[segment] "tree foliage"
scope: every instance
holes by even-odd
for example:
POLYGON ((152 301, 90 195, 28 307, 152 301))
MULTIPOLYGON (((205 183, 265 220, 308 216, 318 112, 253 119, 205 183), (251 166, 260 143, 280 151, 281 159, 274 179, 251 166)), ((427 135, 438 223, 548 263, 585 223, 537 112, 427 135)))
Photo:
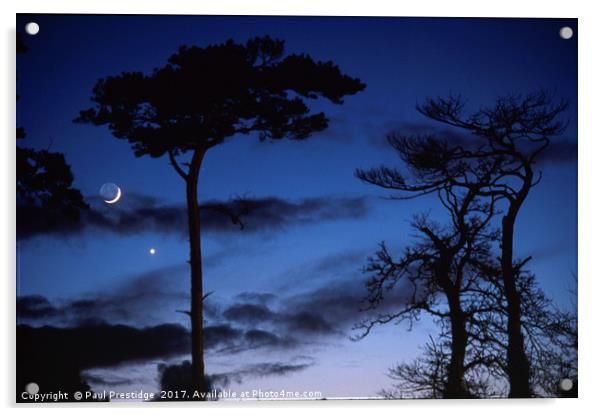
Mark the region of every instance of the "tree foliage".
MULTIPOLYGON (((81 211, 89 208, 80 191, 73 186, 74 178, 70 167, 62 153, 45 150, 37 150, 17 145, 16 150, 17 228, 17 236, 24 228, 31 228, 32 223, 36 223, 36 228, 43 229, 51 229, 56 225, 64 222, 77 223, 80 217, 81 211), (29 227, 23 227, 26 223, 29 227)), ((17 53, 25 53, 28 49, 20 35, 17 35, 17 53)), ((16 134, 17 139, 24 139, 26 135, 24 127, 18 127, 16 134)))
POLYGON ((99 80, 93 90, 92 100, 96 107, 81 112, 77 120, 98 125, 107 124, 114 136, 130 141, 137 156, 146 155, 158 157, 170 152, 175 155, 199 148, 208 149, 221 143, 227 138, 239 134, 259 133, 262 139, 281 139, 286 137, 299 140, 306 138, 312 133, 326 128, 328 120, 323 112, 311 113, 306 100, 322 97, 341 105, 344 96, 357 93, 366 87, 358 79, 342 74, 339 68, 331 62, 316 62, 307 55, 285 54, 283 41, 264 37, 251 39, 245 45, 231 41, 206 47, 183 46, 168 59, 168 64, 147 75, 140 72, 127 72, 99 80))

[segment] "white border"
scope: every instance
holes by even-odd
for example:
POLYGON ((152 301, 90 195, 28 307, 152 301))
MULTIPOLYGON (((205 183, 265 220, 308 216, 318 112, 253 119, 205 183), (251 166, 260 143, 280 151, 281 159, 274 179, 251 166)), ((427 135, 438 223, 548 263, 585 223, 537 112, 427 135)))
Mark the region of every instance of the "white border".
MULTIPOLYGON (((580 398, 576 400, 523 400, 375 402, 371 401, 235 403, 208 403, 198 410, 198 405, 176 404, 132 405, 109 405, 113 412, 165 412, 167 407, 177 407, 177 411, 236 410, 254 415, 281 412, 304 414, 308 411, 321 413, 341 411, 359 415, 373 410, 383 414, 420 413, 454 415, 464 415, 468 412, 485 412, 489 415, 506 415, 511 412, 528 411, 553 415, 586 414, 595 408, 600 392, 602 370, 599 351, 602 344, 600 310, 602 285, 596 262, 600 256, 602 230, 600 214, 600 173, 602 149, 599 126, 602 110, 602 91, 600 77, 602 70, 599 42, 602 38, 602 23, 594 1, 549 1, 507 0, 494 2, 462 0, 428 0, 401 2, 375 0, 365 1, 269 1, 265 0, 201 2, 173 0, 147 1, 104 0, 95 2, 68 0, 21 0, 16 4, 0 2, 3 30, 1 78, 4 96, 1 102, 1 121, 5 134, 2 151, 0 194, 5 196, 0 205, 0 229, 2 233, 0 251, 4 289, 4 316, 1 355, 0 395, 4 406, 10 406, 14 395, 15 250, 14 199, 15 63, 14 45, 15 13, 82 13, 149 14, 325 15, 521 17, 578 17, 579 22, 579 250, 580 388, 580 398)), ((59 414, 72 411, 81 412, 81 407, 49 405, 43 410, 59 414)), ((106 405, 87 406, 86 412, 96 413, 107 411, 106 405)))

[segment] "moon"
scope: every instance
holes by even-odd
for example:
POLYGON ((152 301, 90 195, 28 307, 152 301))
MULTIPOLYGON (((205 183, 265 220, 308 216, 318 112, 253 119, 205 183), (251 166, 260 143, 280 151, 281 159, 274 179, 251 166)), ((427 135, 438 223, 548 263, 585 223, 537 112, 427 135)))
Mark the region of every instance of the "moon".
POLYGON ((120 187, 113 183, 104 183, 100 189, 100 195, 103 199, 105 203, 109 204, 113 204, 117 203, 120 199, 122 195, 122 191, 121 191, 120 187))
POLYGON ((156 249, 154 248, 150 248, 149 250, 149 254, 154 255, 156 254, 156 249))

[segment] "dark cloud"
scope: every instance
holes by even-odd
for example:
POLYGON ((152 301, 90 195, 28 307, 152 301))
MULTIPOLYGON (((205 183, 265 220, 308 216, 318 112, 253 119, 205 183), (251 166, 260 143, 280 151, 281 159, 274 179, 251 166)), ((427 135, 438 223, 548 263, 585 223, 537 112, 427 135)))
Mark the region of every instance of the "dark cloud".
MULTIPOLYGON (((338 319, 344 316, 348 316, 359 309, 359 296, 353 303, 349 302, 352 295, 347 294, 343 291, 337 290, 330 300, 334 305, 325 306, 310 302, 306 305, 299 299, 306 299, 302 295, 285 298, 276 298, 274 307, 269 307, 264 303, 254 301, 256 296, 242 296, 253 300, 247 303, 238 302, 225 308, 222 313, 223 320, 250 329, 245 333, 246 347, 266 346, 275 347, 285 347, 296 346, 301 343, 289 338, 288 334, 297 335, 306 340, 311 341, 313 336, 318 337, 325 335, 332 335, 340 332, 338 319), (270 328, 271 333, 257 328, 270 328), (341 309, 334 314, 333 309, 341 309)), ((318 296, 314 292, 307 296, 318 296)), ((271 300, 273 295, 266 297, 271 300)), ((323 290, 331 292, 327 288, 323 290)))
POLYGON ((561 162, 576 161, 578 156, 578 144, 576 139, 560 138, 551 139, 549 147, 542 153, 539 160, 543 162, 561 162))
MULTIPOLYGON (((29 328, 36 338, 29 341, 34 345, 47 342, 42 336, 49 338, 50 351, 58 352, 54 345, 60 342, 71 345, 64 350, 67 355, 75 357, 82 368, 115 366, 123 362, 161 357, 171 357, 189 353, 188 317, 183 314, 174 314, 175 309, 187 309, 188 293, 172 283, 180 274, 187 275, 187 264, 158 270, 131 278, 112 290, 80 298, 54 302, 40 296, 30 296, 17 299, 19 321, 40 324, 55 323, 63 328, 29 328), (185 326, 169 324, 153 331, 139 326, 153 322, 165 322, 165 316, 177 316, 185 326), (101 336, 104 340, 96 344, 94 336, 101 336), (141 343, 142 351, 132 351, 141 343), (86 356, 79 360, 83 350, 86 356), (115 325, 118 321, 128 325, 115 325), (161 341, 153 341, 154 336, 161 341)), ((234 296, 226 302, 219 298, 211 299, 212 305, 206 309, 205 347, 208 354, 236 355, 251 351, 259 351, 263 354, 301 352, 308 347, 315 347, 334 340, 347 340, 352 333, 351 328, 367 317, 366 313, 360 311, 366 292, 364 285, 366 277, 360 272, 362 251, 341 251, 325 256, 309 264, 300 264, 296 272, 289 270, 281 280, 309 282, 304 291, 278 290, 278 294, 247 291, 234 296)), ((382 306, 385 311, 397 307, 404 302, 404 290, 401 286, 397 292, 389 294, 382 306)), ((239 376, 227 373, 228 379, 239 376)))
MULTIPOLYGON (((189 298, 187 292, 179 287, 174 281, 186 282, 189 273, 187 264, 166 267, 132 277, 124 278, 124 283, 105 291, 85 295, 77 299, 51 301, 41 296, 26 296, 17 298, 17 318, 19 323, 40 324, 51 324, 57 326, 77 326, 86 321, 95 320, 101 320, 116 324, 122 324, 138 326, 165 322, 166 313, 174 316, 175 309, 188 306, 189 298)), ((211 302, 207 302, 206 310, 210 316, 214 311, 211 302)))
POLYGON ((222 324, 220 325, 215 325, 204 328, 205 348, 210 349, 219 348, 233 348, 240 345, 240 341, 244 332, 240 329, 235 328, 228 324, 222 324))
POLYGON ((254 303, 265 305, 272 302, 277 299, 276 295, 272 293, 262 292, 242 292, 236 296, 236 299, 243 302, 254 303))
MULTIPOLYGON (((222 314, 223 320, 243 327, 250 328, 245 334, 244 348, 252 348, 264 346, 275 347, 287 347, 296 346, 300 344, 288 335, 299 335, 311 341, 311 336, 318 336, 338 333, 337 322, 331 322, 324 317, 321 309, 315 309, 305 308, 296 301, 293 305, 294 311, 290 312, 289 307, 281 305, 280 309, 271 309, 264 305, 253 303, 237 303, 226 308, 222 314), (270 328, 273 332, 264 331, 263 328, 270 328)), ((286 305, 288 300, 281 299, 282 303, 286 305)), ((344 309, 346 305, 338 305, 344 309)))
POLYGON ((290 331, 306 333, 331 333, 335 332, 335 328, 329 323, 319 313, 307 311, 304 311, 299 313, 287 316, 286 323, 290 331))
POLYGON ((287 305, 287 311, 286 318, 281 321, 287 328, 304 334, 325 335, 345 334, 353 324, 359 321, 362 316, 360 311, 365 293, 362 279, 358 278, 357 280, 331 280, 320 286, 302 293, 289 296, 281 302, 287 305))
POLYGON ((287 335, 277 335, 271 332, 259 329, 250 329, 244 335, 247 346, 251 349, 268 347, 266 348, 290 348, 299 346, 301 344, 294 338, 287 335))
MULTIPOLYGON (((360 271, 370 250, 351 249, 333 253, 308 263, 300 264, 282 273, 276 280, 282 282, 278 302, 272 302, 269 317, 264 313, 267 319, 281 330, 302 335, 305 340, 330 335, 340 336, 348 332, 350 328, 362 318, 362 302, 367 293, 364 284, 367 277, 360 271), (291 287, 299 287, 299 285, 291 286, 291 282, 303 282, 304 292, 291 293, 291 287)), ((399 300, 399 296, 393 296, 391 302, 399 300)))
POLYGON ((24 391, 26 383, 35 382, 40 386, 41 392, 69 392, 71 398, 74 391, 86 392, 90 390, 89 382, 94 382, 82 374, 85 369, 118 365, 125 362, 136 362, 151 359, 164 359, 189 351, 190 347, 189 335, 186 329, 179 325, 167 324, 143 328, 136 328, 120 325, 96 324, 69 328, 43 327, 36 328, 25 325, 18 325, 16 332, 16 345, 17 393, 24 391))
POLYGON ((273 317, 273 312, 265 306, 260 304, 248 303, 250 304, 237 304, 229 307, 223 312, 223 316, 227 319, 231 321, 247 323, 251 324, 272 319, 273 317))
POLYGON ((252 328, 245 330, 239 327, 235 327, 229 324, 220 324, 205 328, 205 345, 208 350, 213 350, 220 354, 237 354, 248 351, 260 349, 273 350, 282 350, 296 348, 302 344, 295 338, 288 335, 278 334, 265 329, 252 328))
MULTIPOLYGON (((49 387, 62 385, 72 391, 85 391, 90 389, 88 383, 111 387, 131 385, 133 380, 123 377, 119 366, 156 359, 170 359, 190 352, 190 332, 179 324, 166 324, 141 328, 124 325, 111 325, 90 320, 73 327, 53 327, 49 326, 35 327, 24 325, 17 325, 17 368, 19 386, 32 381, 40 382, 49 387), (103 372, 99 375, 97 370, 104 368, 103 372)), ((233 354, 256 349, 288 349, 297 347, 301 344, 290 336, 258 328, 244 329, 228 323, 206 325, 204 333, 206 352, 233 354)), ((208 376, 209 385, 219 382, 222 386, 247 378, 283 375, 302 370, 310 366, 312 362, 296 363, 283 363, 277 362, 248 365, 237 370, 208 376)), ((159 367, 160 378, 162 386, 186 387, 186 381, 190 373, 190 364, 186 362, 180 365, 172 366, 163 365, 159 367)), ((57 310, 46 298, 32 296, 21 302, 21 313, 26 305, 38 317, 37 310, 57 310)), ((92 302, 75 300, 70 303, 75 308, 86 309, 94 307, 92 302)))
MULTIPOLYGON (((323 279, 322 283, 313 289, 297 294, 279 297, 271 301, 274 306, 268 307, 265 303, 253 302, 244 303, 238 302, 225 308, 220 316, 224 321, 253 330, 269 328, 270 333, 247 331, 247 341, 251 341, 251 336, 256 342, 247 342, 246 347, 258 346, 262 340, 265 346, 276 347, 296 347, 318 341, 325 336, 345 336, 351 327, 362 319, 362 301, 366 294, 363 277, 357 272, 343 278, 323 279), (289 340, 287 336, 293 336, 295 340, 289 340)), ((400 296, 392 296, 389 302, 392 307, 400 296)), ((383 307, 389 307, 387 302, 383 307)))
MULTIPOLYGON (((298 312, 290 313, 285 310, 273 311, 263 304, 248 303, 244 304, 238 303, 225 309, 222 315, 227 321, 252 327, 257 325, 270 327, 287 334, 312 335, 332 334, 337 332, 336 324, 328 322, 322 315, 321 311, 305 310, 300 307, 298 312)), ((255 329, 246 332, 245 337, 251 346, 260 346, 283 347, 297 344, 289 339, 281 338, 271 332, 255 329)))
MULTIPOLYGON (((40 296, 29 296, 18 299, 18 317, 43 322, 50 319, 59 322, 70 322, 66 317, 80 315, 76 325, 71 327, 33 327, 19 324, 17 347, 19 382, 25 383, 35 379, 51 383, 53 373, 65 368, 69 377, 63 381, 76 390, 89 388, 86 382, 110 387, 131 384, 118 377, 121 370, 114 370, 115 366, 154 359, 172 359, 190 352, 190 335, 186 326, 168 324, 140 328, 127 325, 111 325, 99 321, 100 317, 124 314, 132 316, 133 299, 138 296, 145 300, 135 307, 139 315, 144 315, 144 304, 149 315, 156 306, 155 300, 165 296, 182 300, 174 295, 179 292, 163 292, 164 281, 160 276, 173 274, 169 272, 146 275, 146 280, 134 279, 113 292, 94 297, 68 300, 58 305, 40 296), (90 379, 84 369, 105 368, 102 378, 90 379), (120 297, 122 289, 130 290, 125 297, 120 297)), ((331 274, 336 269, 334 256, 327 256, 306 271, 324 277, 312 288, 300 293, 278 295, 262 292, 244 292, 232 298, 232 303, 218 303, 213 314, 208 315, 204 335, 205 347, 208 354, 224 357, 252 351, 263 354, 302 353, 307 346, 313 348, 331 340, 347 340, 352 333, 351 328, 367 316, 360 310, 365 293, 364 285, 365 277, 358 271, 341 276, 331 274)), ((245 365, 235 370, 208 376, 209 385, 226 386, 248 378, 286 375, 303 370, 314 364, 311 358, 295 362, 294 355, 290 362, 273 362, 245 365)), ((185 363, 174 366, 164 365, 158 370, 162 385, 185 386, 188 372, 185 363)), ((407 291, 401 287, 388 295, 382 306, 384 310, 391 310, 403 304, 407 291)), ((339 252, 338 258, 354 259, 352 255, 339 252)))
MULTIPOLYGON (((298 347, 307 341, 300 342, 294 334, 315 335, 324 335, 334 332, 334 328, 318 314, 310 312, 286 313, 273 311, 264 305, 253 303, 243 304, 237 303, 227 307, 220 313, 221 308, 216 306, 215 315, 207 314, 208 321, 204 329, 205 347, 208 351, 216 351, 234 354, 261 348, 270 349, 288 349, 298 347)), ((124 321, 133 316, 133 312, 127 309, 132 305, 122 304, 117 300, 111 301, 108 296, 94 299, 76 299, 63 303, 63 307, 56 307, 47 299, 41 296, 26 296, 18 299, 18 321, 47 325, 31 329, 38 329, 43 332, 52 330, 57 334, 64 330, 74 338, 79 334, 87 335, 87 328, 97 328, 108 331, 108 328, 119 328, 136 330, 135 327, 127 325, 108 325, 104 319, 109 316, 115 316, 114 321, 124 321), (57 327, 46 326, 51 322, 61 325, 57 327)), ((153 305, 145 305, 149 311, 153 310, 153 305)), ((140 317, 144 315, 144 310, 139 310, 140 317)), ((134 322, 143 319, 139 317, 134 322)))
POLYGON ((86 368, 110 366, 129 361, 135 361, 156 358, 166 358, 189 351, 190 345, 188 332, 183 326, 175 324, 166 324, 143 328, 138 328, 122 325, 95 324, 83 326, 64 328, 51 327, 47 326, 35 328, 27 325, 17 325, 17 346, 18 354, 25 359, 40 361, 49 360, 53 361, 70 360, 77 362, 80 368, 86 368))
POLYGON ((17 308, 17 316, 26 319, 32 319, 34 320, 55 317, 62 313, 58 309, 51 304, 47 298, 39 295, 31 295, 17 298, 16 306, 17 308))
POLYGON ((365 217, 369 210, 369 205, 366 197, 332 197, 308 198, 295 202, 273 197, 249 200, 238 202, 232 208, 237 211, 243 210, 247 212, 243 218, 245 229, 253 232, 266 230, 279 229, 289 225, 310 224, 343 219, 355 219, 365 217), (243 204, 241 209, 237 204, 243 204))
MULTIPOLYGON (((81 380, 81 391, 88 389, 84 379, 88 382, 113 386, 131 384, 131 380, 98 378, 97 375, 81 372, 87 369, 114 367, 122 364, 146 361, 150 359, 168 359, 190 352, 190 332, 182 326, 175 324, 166 324, 142 328, 138 328, 122 325, 109 325, 102 322, 74 327, 62 328, 46 326, 37 328, 25 325, 17 325, 17 366, 20 383, 46 381, 51 385, 50 380, 63 380, 62 376, 69 377, 65 385, 73 385, 75 389, 80 388, 79 380, 81 380)), ((252 330, 244 331, 226 324, 210 325, 205 328, 205 346, 207 351, 222 351, 232 353, 266 347, 272 348, 291 347, 291 341, 262 330, 252 330)), ((177 378, 179 374, 171 374, 177 378)))
MULTIPOLYGON (((244 232, 250 233, 282 229, 286 226, 309 224, 342 219, 354 219, 366 216, 369 209, 366 197, 322 197, 291 201, 273 197, 252 199, 239 199, 226 202, 218 201, 209 201, 203 205, 201 212, 203 228, 210 232, 241 232, 240 227, 234 219, 240 219, 244 227, 244 232)), ((184 205, 163 204, 155 198, 136 196, 133 202, 109 206, 93 202, 89 211, 83 211, 79 221, 41 223, 35 209, 18 208, 18 215, 17 237, 24 240, 43 234, 77 235, 85 232, 102 231, 125 235, 144 233, 148 232, 178 235, 184 237, 187 231, 187 212, 184 205)))
POLYGON ((260 345, 266 345, 264 344, 274 345, 279 342, 279 337, 272 333, 262 330, 254 329, 246 332, 245 337, 251 344, 260 345))
POLYGON ((286 363, 282 362, 268 362, 256 363, 245 366, 235 371, 213 374, 209 376, 213 384, 218 384, 223 387, 226 387, 233 383, 242 383, 244 379, 260 378, 274 376, 283 376, 302 371, 316 364, 313 360, 307 361, 286 363))
POLYGON ((97 385, 101 385, 111 387, 126 386, 132 384, 132 379, 127 377, 117 377, 113 375, 110 377, 104 377, 94 374, 90 374, 86 372, 83 372, 82 375, 86 382, 97 385))
MULTIPOLYGON (((36 337, 41 336, 46 337, 52 342, 62 338, 65 342, 74 341, 79 346, 78 336, 81 337, 82 351, 90 351, 89 344, 93 344, 91 336, 94 331, 99 330, 106 338, 108 343, 102 346, 115 349, 115 345, 110 344, 115 338, 112 334, 123 335, 122 341, 135 345, 146 342, 147 329, 140 330, 130 325, 109 325, 103 318, 110 315, 132 316, 127 303, 118 308, 118 300, 107 305, 104 299, 85 299, 66 302, 62 308, 55 307, 45 296, 24 296, 17 300, 17 318, 22 321, 46 324, 42 326, 34 327, 27 325, 18 325, 26 329, 26 333, 36 337), (49 321, 61 324, 61 326, 48 326, 49 321), (130 337, 133 341, 128 341, 130 337)), ((227 323, 222 324, 210 324, 205 326, 205 346, 207 350, 218 349, 248 348, 253 347, 244 339, 245 331, 227 323)), ((153 328, 168 330, 176 328, 184 331, 177 334, 179 339, 189 337, 188 332, 183 326, 176 324, 167 324, 153 328)), ((177 347, 181 344, 169 344, 174 350, 164 350, 171 355, 181 352, 177 347)), ((126 360, 115 359, 115 363, 126 360)), ((147 306, 150 312, 153 306, 147 306)), ((184 341, 187 347, 189 341, 184 341)), ((156 345, 160 350, 162 345, 156 345)))
MULTIPOLYGON (((249 364, 232 371, 206 375, 206 383, 209 391, 226 388, 233 383, 241 384, 243 380, 248 379, 276 376, 285 376, 302 371, 314 365, 315 361, 310 357, 304 357, 288 363, 280 362, 266 362, 249 364)), ((184 361, 179 364, 168 365, 164 363, 157 366, 161 388, 163 390, 171 391, 194 390, 191 378, 192 371, 190 361, 184 361)))
POLYGON ((286 305, 286 316, 281 321, 291 331, 305 335, 306 339, 311 336, 316 337, 328 335, 343 336, 349 336, 353 327, 370 316, 380 313, 386 313, 401 307, 408 301, 412 291, 411 287, 400 283, 387 292, 378 309, 369 311, 365 310, 364 300, 367 294, 365 283, 367 277, 359 272, 340 277, 323 281, 322 285, 298 294, 291 295, 281 300, 282 304, 286 305))
POLYGON ((353 249, 351 250, 346 250, 326 255, 319 259, 297 265, 287 270, 276 280, 280 282, 280 289, 285 292, 290 286, 292 282, 300 281, 304 282, 304 286, 310 286, 328 280, 335 278, 341 278, 348 279, 356 277, 366 258, 366 250, 353 249))
MULTIPOLYGON (((364 282, 366 278, 360 271, 361 252, 345 251, 324 257, 308 265, 300 265, 297 271, 288 270, 282 280, 310 282, 305 291, 296 293, 283 289, 278 296, 272 293, 260 292, 242 292, 226 302, 217 298, 209 298, 206 304, 205 346, 207 350, 232 354, 258 349, 273 350, 283 350, 296 349, 322 342, 329 337, 341 339, 350 335, 351 328, 367 317, 366 312, 361 311, 366 293, 364 282)), ((153 322, 161 323, 170 317, 188 326, 187 315, 175 313, 176 309, 187 309, 189 294, 184 290, 179 290, 173 283, 174 279, 185 282, 185 278, 177 279, 178 274, 187 275, 187 265, 162 269, 141 275, 109 291, 80 298, 53 302, 41 296, 30 296, 19 298, 17 302, 17 312, 18 322, 36 325, 52 325, 62 327, 98 326, 104 322, 139 327, 153 322)), ((404 302, 407 290, 400 286, 387 296, 381 306, 383 311, 391 310, 404 302)))

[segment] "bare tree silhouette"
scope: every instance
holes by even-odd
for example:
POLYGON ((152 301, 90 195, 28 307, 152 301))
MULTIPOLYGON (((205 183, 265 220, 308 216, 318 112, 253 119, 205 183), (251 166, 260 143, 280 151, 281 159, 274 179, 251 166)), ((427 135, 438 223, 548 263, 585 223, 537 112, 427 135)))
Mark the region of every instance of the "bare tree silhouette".
POLYGON ((94 88, 92 97, 95 107, 81 112, 76 121, 108 126, 114 137, 128 140, 137 156, 168 157, 172 166, 186 184, 190 248, 191 286, 192 366, 194 386, 198 390, 205 391, 203 347, 203 287, 201 253, 201 227, 199 216, 198 185, 202 162, 208 150, 223 143, 227 138, 257 132, 261 140, 290 138, 296 140, 305 139, 315 132, 323 130, 328 126, 328 120, 324 113, 311 113, 307 103, 309 99, 324 98, 335 104, 342 104, 344 96, 354 94, 364 89, 365 85, 357 79, 342 74, 339 68, 331 62, 317 62, 307 55, 285 55, 283 41, 264 37, 252 39, 245 44, 238 44, 231 40, 224 43, 202 47, 183 47, 169 58, 167 65, 147 75, 137 72, 127 72, 99 80, 94 88), (190 151, 191 159, 183 164, 176 158, 190 151))
MULTIPOLYGON (((577 383, 577 317, 573 312, 560 309, 544 292, 538 284, 535 275, 527 270, 519 269, 515 279, 521 302, 521 318, 522 328, 525 335, 525 351, 531 369, 530 380, 533 397, 557 397, 577 394, 577 388, 563 392, 559 387, 559 382, 566 377, 577 383)), ((479 291, 483 305, 487 305, 475 318, 473 325, 474 338, 479 344, 479 350, 489 357, 490 372, 499 385, 504 378, 510 387, 510 370, 507 360, 495 359, 503 356, 508 347, 507 323, 509 319, 500 264, 497 262, 482 266, 483 285, 479 291)))
POLYGON ((388 189, 403 191, 418 196, 438 192, 448 187, 465 189, 482 197, 495 197, 505 202, 501 230, 501 267, 504 295, 506 299, 507 363, 510 385, 510 397, 531 397, 533 393, 530 383, 531 372, 525 349, 525 343, 521 319, 521 298, 516 282, 518 272, 528 259, 516 262, 514 258, 514 228, 519 212, 531 189, 539 183, 543 174, 536 170, 536 162, 549 145, 551 137, 561 134, 566 125, 558 119, 567 106, 566 102, 555 103, 549 94, 543 91, 534 94, 524 95, 512 95, 498 98, 494 106, 466 114, 461 97, 430 99, 417 107, 418 111, 429 118, 463 131, 473 139, 468 143, 461 143, 451 146, 434 138, 426 139, 419 137, 399 137, 394 143, 403 160, 407 163, 414 174, 414 183, 408 182, 398 170, 384 167, 356 173, 361 179, 388 189))
MULTIPOLYGON (((530 366, 530 376, 532 395, 540 397, 556 397, 577 395, 576 387, 568 391, 561 390, 558 383, 566 377, 576 384, 577 378, 577 318, 575 312, 563 310, 553 303, 537 283, 536 276, 530 271, 522 269, 517 271, 516 280, 517 289, 520 295, 522 315, 521 319, 523 331, 525 335, 525 350, 530 366)), ((503 279, 499 265, 492 264, 493 269, 489 273, 484 271, 485 278, 490 284, 486 298, 491 306, 490 310, 479 318, 488 325, 488 331, 481 334, 480 341, 488 345, 490 355, 502 355, 507 348, 508 343, 507 324, 509 318, 505 302, 503 279)), ((496 363, 503 375, 510 383, 510 369, 506 361, 496 363)))
POLYGON ((526 352, 531 364, 533 391, 535 396, 551 397, 576 396, 578 388, 574 385, 572 389, 565 391, 560 388, 560 381, 568 377, 575 385, 577 382, 577 316, 572 312, 563 310, 553 303, 536 284, 534 273, 522 272, 519 281, 519 287, 522 299, 521 306, 524 312, 522 317, 525 335, 526 352))
MULTIPOLYGON (((526 350, 532 370, 531 380, 534 397, 578 397, 576 316, 572 313, 561 310, 550 301, 536 283, 535 277, 531 272, 523 271, 517 276, 517 283, 521 293, 526 350), (572 380, 573 386, 568 392, 562 389, 559 382, 566 378, 572 380)), ((473 295, 464 303, 469 304, 478 301, 480 311, 470 315, 466 322, 469 341, 466 348, 466 361, 464 379, 466 390, 474 397, 502 397, 508 394, 509 374, 506 360, 503 358, 507 349, 506 314, 504 293, 499 265, 491 263, 497 269, 494 276, 489 276, 484 266, 482 277, 477 285, 467 292, 473 295)), ((447 398, 448 372, 451 359, 451 331, 445 320, 440 320, 440 331, 437 342, 431 337, 423 349, 422 355, 408 362, 403 362, 390 369, 388 375, 397 383, 391 388, 380 391, 385 398, 447 398)))
MULTIPOLYGON (((439 335, 443 342, 437 342, 431 337, 422 349, 422 355, 408 362, 402 362, 389 369, 388 376, 396 382, 392 388, 380 390, 380 394, 384 397, 391 399, 416 398, 449 398, 447 387, 450 361, 450 352, 445 340, 449 334, 444 332, 439 335)), ((466 368, 464 377, 465 386, 473 398, 494 397, 501 397, 502 393, 501 387, 496 384, 496 375, 491 366, 479 364, 475 361, 473 365, 466 368)))
POLYGON ((430 337, 428 342, 423 348, 423 355, 408 363, 402 363, 395 366, 389 370, 388 376, 397 382, 392 389, 384 389, 380 391, 380 395, 386 398, 392 399, 415 398, 428 398, 437 399, 446 397, 447 376, 449 365, 449 354, 441 344, 436 342, 430 337))
MULTIPOLYGON (((447 364, 443 397, 450 398, 466 398, 472 396, 466 387, 464 377, 466 370, 480 364, 475 362, 466 362, 470 334, 467 327, 474 315, 482 312, 482 303, 473 293, 479 290, 480 265, 491 257, 490 246, 492 241, 496 241, 498 233, 487 228, 494 215, 497 196, 481 197, 476 189, 457 188, 443 183, 436 191, 440 203, 449 215, 451 224, 444 226, 430 220, 424 215, 416 217, 412 224, 421 239, 406 251, 399 261, 393 260, 383 242, 375 258, 371 258, 365 271, 373 275, 367 283, 369 294, 366 300, 370 309, 376 309, 383 300, 386 292, 394 289, 397 284, 411 284, 412 294, 403 308, 392 313, 380 314, 375 318, 370 317, 355 328, 361 330, 360 337, 366 336, 374 325, 393 321, 417 319, 422 311, 440 320, 442 325, 449 327, 451 353, 447 364), (444 307, 438 307, 441 295, 445 298, 444 307)), ((441 158, 453 150, 446 141, 427 136, 416 137, 410 142, 394 134, 389 134, 388 141, 402 159, 406 161, 413 173, 421 178, 426 174, 418 168, 426 165, 437 166, 441 158), (430 149, 421 155, 420 162, 410 159, 416 148, 430 149)), ((357 176, 366 182, 391 189, 382 169, 367 171, 357 170, 357 176)))

